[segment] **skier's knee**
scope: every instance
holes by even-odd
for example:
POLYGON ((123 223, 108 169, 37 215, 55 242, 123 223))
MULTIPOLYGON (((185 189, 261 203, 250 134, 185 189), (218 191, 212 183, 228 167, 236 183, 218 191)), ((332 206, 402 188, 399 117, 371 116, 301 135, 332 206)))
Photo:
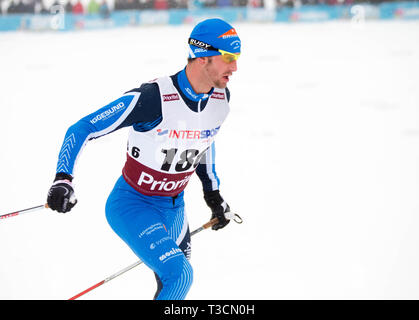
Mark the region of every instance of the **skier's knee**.
POLYGON ((178 263, 172 263, 172 268, 166 272, 156 277, 158 285, 158 291, 156 292, 155 299, 176 300, 180 299, 184 299, 192 284, 193 280, 193 270, 191 265, 187 259, 183 255, 182 259, 176 259, 178 263))

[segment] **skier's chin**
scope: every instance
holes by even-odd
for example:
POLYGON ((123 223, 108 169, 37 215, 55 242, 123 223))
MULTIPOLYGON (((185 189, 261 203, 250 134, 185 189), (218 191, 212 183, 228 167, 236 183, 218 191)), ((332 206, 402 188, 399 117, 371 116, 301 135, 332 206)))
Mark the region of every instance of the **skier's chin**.
POLYGON ((214 83, 214 87, 220 89, 225 89, 227 85, 227 82, 221 81, 217 81, 214 83))

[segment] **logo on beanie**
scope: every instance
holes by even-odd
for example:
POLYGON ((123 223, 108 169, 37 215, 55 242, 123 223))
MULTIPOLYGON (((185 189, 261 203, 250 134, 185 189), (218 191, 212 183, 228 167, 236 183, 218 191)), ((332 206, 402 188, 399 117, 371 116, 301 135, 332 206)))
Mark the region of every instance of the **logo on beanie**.
POLYGON ((218 37, 219 38, 228 39, 226 38, 238 37, 238 36, 234 28, 231 29, 218 37))
POLYGON ((189 44, 192 45, 205 49, 207 49, 212 45, 210 45, 198 40, 190 38, 189 40, 189 44))

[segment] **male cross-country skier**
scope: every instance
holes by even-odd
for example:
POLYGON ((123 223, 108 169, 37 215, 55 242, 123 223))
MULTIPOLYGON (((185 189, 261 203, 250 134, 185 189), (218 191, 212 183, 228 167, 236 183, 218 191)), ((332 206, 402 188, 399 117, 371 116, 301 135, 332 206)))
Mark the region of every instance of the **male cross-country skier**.
POLYGON ((69 212, 77 202, 72 184, 75 163, 85 144, 89 141, 125 127, 130 127, 127 150, 127 159, 121 175, 117 181, 106 203, 106 218, 112 229, 156 275, 158 289, 153 299, 166 300, 176 300, 185 298, 191 286, 193 274, 190 262, 190 236, 188 223, 184 210, 184 189, 195 170, 203 185, 204 198, 212 213, 211 218, 219 218, 218 223, 212 227, 215 231, 224 227, 230 222, 223 215, 231 210, 219 193, 219 183, 214 164, 214 139, 229 111, 230 92, 227 88, 228 79, 237 69, 237 62, 241 49, 241 42, 233 26, 220 19, 206 19, 195 26, 188 40, 189 57, 186 67, 174 75, 160 78, 142 84, 139 88, 126 92, 123 96, 75 123, 67 131, 59 155, 55 179, 48 193, 47 202, 50 208, 59 212, 69 212))

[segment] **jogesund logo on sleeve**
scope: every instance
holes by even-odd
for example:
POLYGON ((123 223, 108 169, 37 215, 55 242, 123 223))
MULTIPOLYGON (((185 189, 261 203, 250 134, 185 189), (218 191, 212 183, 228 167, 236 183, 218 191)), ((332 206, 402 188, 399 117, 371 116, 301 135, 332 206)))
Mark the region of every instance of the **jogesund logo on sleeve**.
POLYGON ((90 123, 94 124, 98 121, 101 120, 105 120, 107 119, 116 113, 120 110, 124 108, 125 106, 124 101, 123 103, 122 101, 117 104, 104 111, 96 116, 90 120, 90 123))

